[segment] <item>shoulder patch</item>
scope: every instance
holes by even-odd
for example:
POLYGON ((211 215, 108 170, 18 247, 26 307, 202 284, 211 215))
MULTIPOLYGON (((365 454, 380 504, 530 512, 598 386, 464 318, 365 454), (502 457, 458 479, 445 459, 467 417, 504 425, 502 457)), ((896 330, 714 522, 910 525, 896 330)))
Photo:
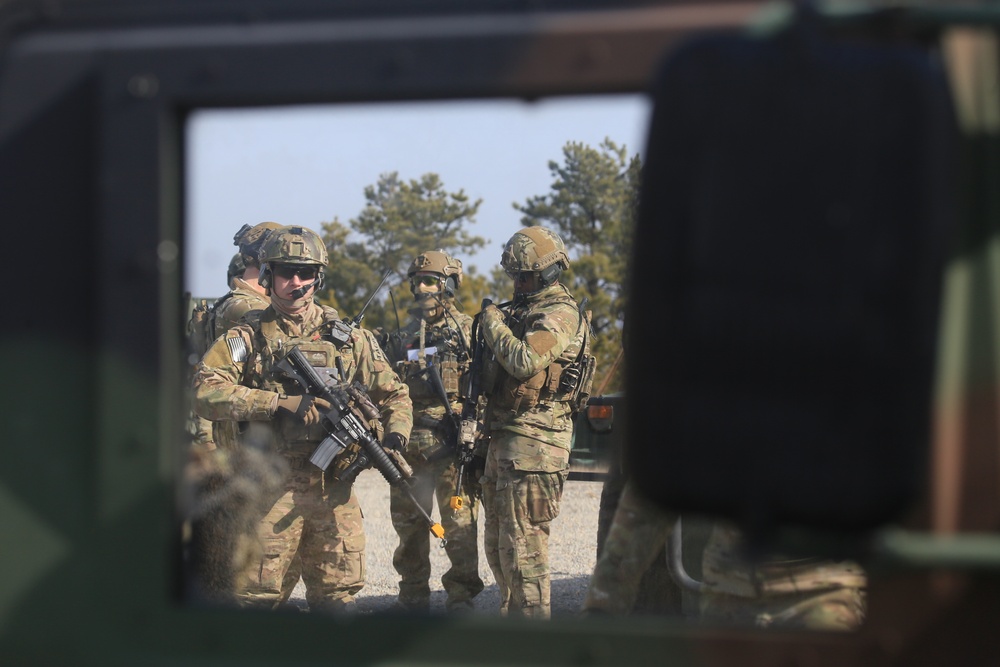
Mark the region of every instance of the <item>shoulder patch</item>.
MULTIPOLYGON (((242 323, 229 330, 225 335, 225 339, 226 345, 234 362, 239 363, 245 362, 251 354, 254 348, 253 339, 254 333, 254 329, 246 323, 242 323)), ((252 311, 255 313, 261 312, 259 311, 252 311)))
POLYGON ((235 337, 226 337, 226 343, 230 352, 230 354, 234 362, 239 363, 245 362, 248 356, 248 351, 247 346, 242 337, 237 336, 235 337))
POLYGON ((370 330, 364 329, 359 329, 366 338, 371 349, 371 353, 374 360, 383 362, 387 364, 389 363, 381 347, 378 343, 374 335, 370 330))

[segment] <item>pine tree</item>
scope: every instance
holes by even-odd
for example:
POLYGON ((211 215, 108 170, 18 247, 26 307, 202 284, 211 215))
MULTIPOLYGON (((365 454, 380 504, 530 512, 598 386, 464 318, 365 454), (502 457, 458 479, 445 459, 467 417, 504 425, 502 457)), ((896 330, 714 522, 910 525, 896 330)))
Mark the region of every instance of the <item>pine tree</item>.
MULTIPOLYGON (((388 289, 379 293, 365 312, 364 325, 370 328, 381 326, 395 329, 397 316, 405 322, 407 306, 412 298, 406 276, 407 270, 414 257, 424 251, 441 249, 461 259, 485 245, 485 240, 470 233, 467 228, 474 223, 481 200, 471 202, 463 190, 447 192, 438 174, 426 173, 418 179, 402 180, 396 171, 380 175, 376 183, 365 188, 366 205, 357 217, 344 224, 337 218, 322 225, 322 235, 330 253, 326 284, 319 296, 320 302, 336 307, 342 316, 353 317, 360 311, 385 272, 389 270, 388 289)), ((466 266, 466 280, 458 295, 461 299, 482 281, 466 266)))

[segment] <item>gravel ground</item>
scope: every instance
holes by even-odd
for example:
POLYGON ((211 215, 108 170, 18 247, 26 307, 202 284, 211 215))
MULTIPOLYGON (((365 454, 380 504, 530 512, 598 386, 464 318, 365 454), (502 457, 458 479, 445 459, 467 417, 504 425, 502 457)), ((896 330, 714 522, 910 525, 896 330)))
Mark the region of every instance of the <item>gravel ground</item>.
MULTIPOLYGON (((560 515, 553 521, 550 539, 550 562, 552 577, 552 612, 555 617, 576 615, 582 606, 588 581, 595 564, 597 520, 601 489, 601 482, 569 481, 565 487, 560 515)), ((376 470, 367 470, 361 474, 354 486, 364 513, 367 538, 366 563, 367 571, 366 584, 357 599, 359 613, 371 613, 387 610, 395 601, 398 590, 398 576, 392 566, 392 554, 398 542, 389 517, 389 486, 376 470)), ((498 590, 483 553, 482 525, 479 530, 479 570, 486 587, 475 600, 478 614, 496 614, 499 606, 498 590)), ((439 548, 432 537, 431 560, 432 572, 430 584, 432 593, 431 613, 444 611, 445 595, 439 578, 450 567, 444 548, 439 548)), ((304 586, 300 580, 291 602, 305 609, 304 586)), ((439 517, 437 507, 432 516, 439 517)))

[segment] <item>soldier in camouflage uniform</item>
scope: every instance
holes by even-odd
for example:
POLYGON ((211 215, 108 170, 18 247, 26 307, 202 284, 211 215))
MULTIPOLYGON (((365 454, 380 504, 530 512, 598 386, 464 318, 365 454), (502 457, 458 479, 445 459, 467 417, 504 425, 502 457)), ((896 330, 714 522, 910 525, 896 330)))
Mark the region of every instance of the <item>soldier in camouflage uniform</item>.
MULTIPOLYGON (((231 592, 233 561, 258 560, 255 550, 253 508, 244 506, 236 509, 237 504, 246 505, 248 480, 267 481, 262 488, 275 488, 274 478, 277 474, 265 457, 237 448, 237 423, 232 421, 210 421, 192 411, 190 425, 193 435, 189 461, 185 472, 191 546, 189 550, 200 596, 213 601, 224 601, 231 592)), ((238 250, 227 267, 228 292, 189 324, 191 346, 195 365, 217 338, 233 327, 249 312, 265 309, 271 303, 259 281, 259 265, 258 254, 266 235, 282 226, 275 222, 263 222, 253 226, 246 224, 232 237, 238 250)))
POLYGON ((550 577, 547 547, 551 521, 558 516, 563 487, 567 477, 572 434, 573 388, 564 382, 575 374, 566 370, 579 358, 588 341, 589 329, 574 298, 557 279, 570 263, 562 240, 553 232, 543 227, 529 227, 514 234, 505 245, 500 263, 514 282, 514 300, 503 309, 491 304, 481 312, 479 324, 488 353, 481 384, 488 398, 485 420, 490 439, 481 481, 485 516, 485 553, 501 592, 501 614, 543 618, 550 617, 550 577))
MULTIPOLYGON (((626 481, 605 539, 599 546, 597 559, 582 610, 587 613, 601 612, 620 615, 626 615, 632 612, 639 597, 643 577, 653 564, 655 558, 663 553, 667 537, 676 517, 640 496, 631 482, 626 481)), ((664 607, 679 607, 679 595, 674 596, 672 587, 659 592, 672 596, 664 607)))
POLYGON ((365 537, 361 510, 351 484, 337 480, 345 455, 341 455, 325 474, 307 460, 326 434, 320 422, 320 410, 331 407, 322 399, 304 395, 299 386, 275 368, 291 347, 299 347, 321 376, 342 382, 360 382, 382 413, 379 429, 386 434, 382 442, 387 449, 403 450, 412 428, 411 406, 406 385, 400 382, 370 332, 353 328, 345 341, 333 335, 340 318, 334 309, 317 305, 311 297, 321 288, 328 257, 323 241, 313 231, 300 227, 286 227, 275 230, 265 241, 260 254, 260 282, 268 291, 272 302, 265 310, 252 312, 215 342, 199 365, 196 380, 196 408, 206 419, 239 423, 242 447, 265 445, 282 457, 290 472, 282 491, 269 504, 270 509, 257 527, 263 556, 245 571, 238 587, 241 599, 246 605, 276 608, 287 600, 300 575, 306 586, 306 598, 311 610, 341 611, 351 607, 364 582, 365 537))
POLYGON ((707 622, 814 630, 857 630, 863 623, 866 611, 865 598, 866 574, 856 562, 805 558, 788 559, 774 554, 753 560, 748 557, 741 532, 729 523, 718 522, 711 530, 702 560, 702 577, 706 589, 700 593, 701 618, 707 622))
POLYGON ((219 299, 214 305, 210 314, 207 333, 209 345, 239 322, 242 317, 251 311, 265 309, 270 303, 266 288, 259 283, 260 271, 260 261, 258 255, 266 239, 273 231, 283 226, 275 222, 263 222, 253 226, 245 225, 234 237, 234 245, 239 246, 239 255, 244 266, 242 275, 232 279, 232 287, 229 293, 219 299))
MULTIPOLYGON (((228 265, 227 276, 230 291, 215 302, 206 314, 203 325, 192 338, 193 351, 200 359, 216 339, 238 323, 245 313, 266 308, 270 302, 263 287, 258 283, 259 271, 258 253, 265 238, 272 231, 282 226, 275 222, 263 222, 251 227, 246 223, 234 236, 234 244, 240 249, 228 265)), ((212 451, 218 443, 231 447, 235 442, 232 422, 220 422, 216 424, 197 416, 194 444, 203 451, 212 451)))
MULTIPOLYGON (((462 262, 439 250, 423 252, 412 261, 407 274, 414 298, 410 321, 400 331, 383 336, 385 350, 397 372, 408 386, 414 414, 414 427, 405 457, 413 469, 417 484, 413 491, 418 501, 428 509, 436 496, 447 540, 445 548, 452 567, 441 578, 447 595, 446 610, 453 611, 473 609, 472 599, 485 587, 478 573, 477 520, 478 509, 476 499, 461 491, 461 509, 452 509, 448 503, 455 493, 458 473, 455 458, 456 421, 447 415, 442 390, 455 417, 463 411, 460 385, 465 384, 470 358, 470 341, 472 318, 458 311, 453 302, 454 293, 462 283, 462 262)), ((391 521, 400 539, 392 563, 400 577, 398 606, 408 610, 428 611, 430 599, 429 537, 425 520, 402 489, 393 487, 390 492, 391 521)))
MULTIPOLYGON (((715 522, 702 555, 702 589, 699 593, 700 616, 705 622, 817 630, 851 630, 859 628, 865 617, 865 573, 858 564, 850 561, 835 561, 812 558, 787 559, 773 555, 752 559, 747 554, 740 530, 726 523, 715 522)), ((583 611, 627 615, 632 609, 642 576, 670 535, 677 517, 641 496, 629 481, 623 492, 611 527, 588 588, 583 611)))

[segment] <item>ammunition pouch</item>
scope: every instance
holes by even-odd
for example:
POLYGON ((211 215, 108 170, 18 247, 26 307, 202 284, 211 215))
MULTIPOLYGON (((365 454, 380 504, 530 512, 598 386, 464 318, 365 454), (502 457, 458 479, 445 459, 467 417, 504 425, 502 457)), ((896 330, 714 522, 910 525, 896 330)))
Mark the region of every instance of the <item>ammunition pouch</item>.
MULTIPOLYGON (((437 399, 438 395, 424 371, 426 367, 415 361, 398 362, 397 371, 409 388, 409 395, 411 399, 437 399)), ((434 362, 440 372, 444 389, 449 398, 459 395, 461 383, 465 380, 463 373, 467 370, 461 366, 452 354, 446 354, 436 358, 434 362)))
POLYGON ((530 409, 538 403, 543 389, 547 383, 548 368, 523 381, 519 381, 505 372, 498 391, 493 395, 497 408, 519 412, 530 409))
POLYGON ((596 357, 590 353, 590 347, 592 311, 586 310, 581 313, 581 325, 583 337, 579 352, 574 360, 563 367, 559 384, 559 391, 563 396, 562 400, 567 401, 574 413, 581 411, 587 406, 591 394, 596 368, 596 357))
POLYGON ((498 408, 512 411, 518 413, 529 410, 542 401, 563 402, 570 401, 578 383, 574 382, 574 378, 579 378, 580 374, 571 365, 565 365, 558 360, 524 381, 519 381, 504 372, 500 390, 493 396, 498 408), (572 383, 574 387, 566 387, 566 383, 572 383))
POLYGON ((443 385, 446 393, 449 397, 456 395, 459 391, 461 373, 458 362, 453 358, 448 358, 454 355, 448 355, 440 361, 439 366, 441 373, 443 385))
POLYGON ((596 358, 589 354, 584 354, 571 364, 563 369, 560 385, 560 391, 566 395, 566 399, 574 412, 579 412, 585 408, 591 396, 596 367, 596 358))

